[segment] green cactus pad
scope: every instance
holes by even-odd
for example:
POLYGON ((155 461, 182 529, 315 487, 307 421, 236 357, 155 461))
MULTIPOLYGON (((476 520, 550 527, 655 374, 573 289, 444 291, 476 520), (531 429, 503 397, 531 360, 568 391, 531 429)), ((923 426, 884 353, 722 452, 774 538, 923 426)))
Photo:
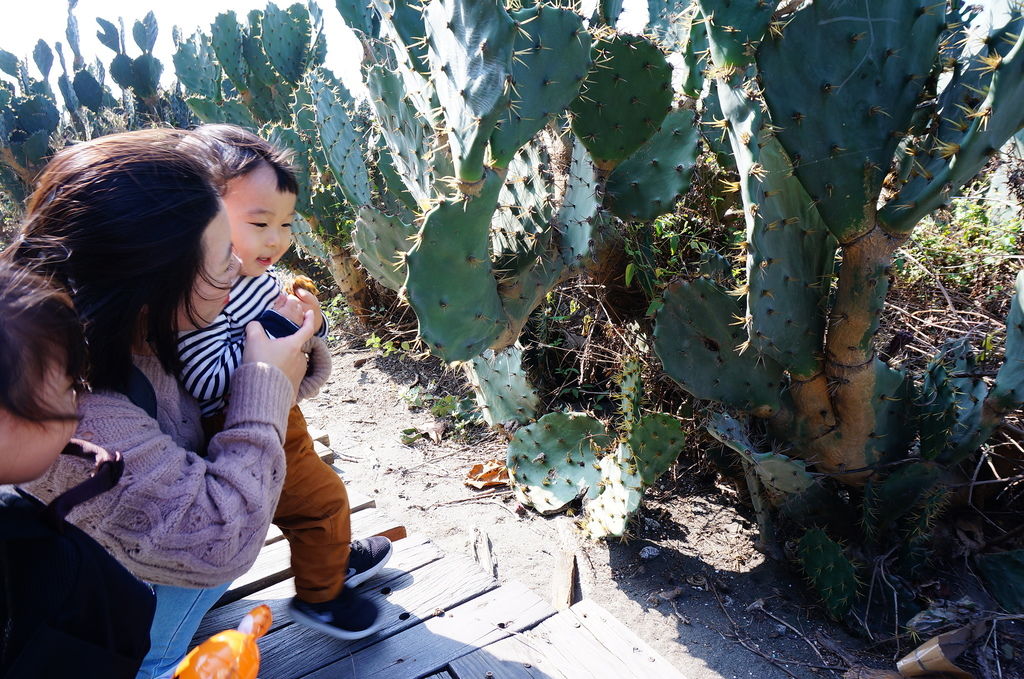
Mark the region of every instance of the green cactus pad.
POLYGON ((920 399, 920 447, 922 457, 944 463, 955 462, 972 453, 988 435, 982 435, 984 403, 988 390, 986 383, 976 372, 974 354, 966 340, 948 342, 940 350, 939 354, 929 363, 922 385, 920 399))
POLYGON ((426 42, 426 31, 422 11, 422 5, 415 0, 372 0, 372 5, 378 12, 381 18, 381 33, 387 37, 392 45, 403 52, 403 56, 416 71, 424 76, 429 76, 430 70, 428 64, 428 50, 426 42))
POLYGON ((984 41, 984 50, 964 57, 965 46, 976 44, 977 36, 956 35, 947 37, 943 58, 956 64, 948 75, 949 82, 940 94, 935 107, 926 109, 927 121, 934 121, 938 130, 927 138, 930 143, 913 147, 913 155, 906 159, 901 177, 906 183, 879 213, 879 219, 888 231, 902 234, 909 233, 922 218, 948 201, 951 193, 975 176, 989 160, 993 149, 1001 148, 1008 139, 1024 125, 1024 109, 1020 104, 1024 95, 1024 22, 1019 12, 1014 12, 1007 24, 993 31, 984 41), (992 70, 982 57, 998 58, 997 67, 992 70))
POLYGON ((666 413, 647 414, 639 419, 630 431, 627 444, 632 454, 631 462, 636 465, 636 470, 644 486, 651 486, 666 471, 670 468, 681 452, 685 443, 685 435, 680 420, 666 413))
POLYGON ((740 302, 710 280, 699 279, 689 282, 678 281, 670 285, 664 293, 664 305, 657 314, 654 335, 654 347, 668 375, 696 397, 721 401, 732 407, 751 412, 760 417, 769 417, 779 410, 784 379, 782 367, 769 357, 757 355, 752 347, 739 352, 746 340, 746 332, 742 325, 743 311, 740 302))
POLYGON ((813 484, 813 477, 807 470, 805 462, 781 454, 758 452, 750 440, 746 430, 737 420, 724 413, 714 413, 708 426, 708 431, 718 440, 739 454, 753 469, 762 484, 775 492, 785 495, 795 495, 807 491, 813 484))
POLYGON ((203 97, 189 97, 185 101, 194 114, 204 123, 226 123, 251 128, 258 127, 247 107, 240 100, 225 100, 220 103, 203 97))
POLYGON ((485 151, 496 122, 508 106, 507 80, 510 75, 515 28, 514 23, 500 3, 493 0, 432 0, 423 13, 428 45, 430 66, 439 101, 444 111, 447 132, 458 179, 465 184, 475 186, 483 179, 485 151))
POLYGON ((510 80, 512 90, 507 109, 500 116, 490 141, 492 157, 496 166, 507 167, 517 150, 527 142, 556 114, 561 112, 577 95, 590 66, 591 52, 590 35, 584 30, 581 17, 571 10, 544 5, 537 5, 511 13, 517 26, 510 80))
POLYGON ((712 60, 718 68, 744 68, 751 62, 754 50, 768 31, 772 15, 777 3, 760 0, 698 0, 698 4, 705 20, 712 60))
POLYGON ((309 13, 303 5, 297 3, 286 9, 280 9, 272 2, 267 5, 262 18, 261 35, 263 47, 273 68, 288 83, 293 86, 299 83, 306 69, 310 49, 311 27, 309 13))
POLYGON ((352 240, 357 258, 374 279, 386 287, 398 291, 405 283, 406 274, 405 255, 412 246, 414 231, 396 218, 385 215, 367 205, 359 209, 352 233, 352 240))
POLYGON ((540 404, 539 396, 529 380, 522 363, 523 352, 521 346, 515 345, 496 352, 488 350, 465 365, 466 373, 485 421, 490 427, 511 421, 526 424, 535 418, 540 404))
POLYGON ((336 8, 341 15, 346 25, 353 30, 360 31, 368 37, 376 37, 379 21, 373 8, 373 4, 367 0, 336 0, 336 8))
POLYGON ((621 429, 627 433, 631 431, 635 423, 640 417, 640 409, 643 396, 642 366, 637 359, 629 359, 623 362, 623 369, 616 378, 618 389, 616 399, 619 404, 619 413, 622 420, 621 429))
POLYGON ((414 93, 407 93, 404 80, 397 71, 376 64, 365 72, 371 105, 376 113, 382 135, 386 142, 396 169, 406 188, 421 208, 426 207, 431 197, 431 170, 430 161, 433 133, 427 112, 429 108, 429 102, 423 101, 414 93))
POLYGON ((177 49, 172 58, 177 78, 189 93, 211 100, 217 100, 221 94, 220 82, 221 70, 216 63, 213 49, 209 39, 204 33, 197 31, 191 38, 178 44, 177 49))
POLYGON ((152 52, 156 42, 158 34, 158 25, 154 13, 149 10, 142 20, 136 21, 133 26, 133 37, 138 47, 144 52, 148 54, 152 52))
POLYGON ((942 29, 943 15, 929 0, 883 3, 815 3, 795 13, 785 30, 785 37, 762 41, 758 54, 765 99, 782 144, 795 166, 796 175, 817 207, 825 223, 840 242, 846 242, 874 228, 875 208, 884 178, 903 134, 908 128, 933 61, 942 29), (789 41, 798 41, 796 50, 789 41))
POLYGON ((532 261, 518 276, 501 280, 498 289, 508 324, 508 328, 504 337, 509 342, 520 334, 532 311, 538 307, 547 295, 561 279, 565 269, 557 253, 553 250, 539 252, 532 261))
POLYGON ((336 180, 340 184, 348 202, 357 207, 368 205, 370 201, 369 179, 360 144, 360 135, 346 109, 352 98, 342 85, 328 76, 326 72, 311 76, 310 81, 316 119, 324 151, 336 180))
POLYGON ((838 619, 848 612, 857 597, 858 585, 855 566, 845 554, 842 546, 833 540, 822 529, 814 528, 805 533, 798 543, 797 554, 800 565, 824 603, 827 611, 834 618, 838 619))
POLYGON ((256 82, 265 86, 273 86, 279 81, 279 75, 275 71, 266 50, 263 40, 263 29, 264 12, 260 10, 253 10, 248 13, 248 28, 243 36, 242 49, 248 69, 250 90, 256 82))
POLYGON ((44 40, 40 39, 33 48, 33 60, 43 77, 44 81, 48 80, 53 63, 53 53, 50 47, 44 40))
POLYGON ((574 138, 566 188, 562 203, 556 215, 556 227, 559 233, 558 246, 563 264, 571 270, 585 265, 592 254, 595 241, 595 228, 593 222, 597 218, 600 202, 596 170, 584 145, 574 138))
POLYGON ((218 62, 238 92, 243 94, 249 90, 248 78, 248 69, 243 54, 244 33, 234 11, 228 11, 217 15, 211 27, 210 41, 218 62))
POLYGON ((552 233, 549 224, 552 218, 555 187, 552 179, 549 156, 539 145, 531 144, 517 152, 509 167, 504 184, 499 195, 498 205, 491 222, 492 242, 496 274, 499 278, 517 275, 528 266, 538 253, 544 251, 552 233))
POLYGON ((875 424, 868 445, 868 462, 872 464, 891 462, 905 457, 915 437, 917 417, 913 379, 906 371, 892 369, 882 361, 876 359, 875 364, 876 376, 874 398, 875 424))
POLYGON ((629 520, 639 507, 641 502, 643 485, 641 478, 632 468, 627 447, 622 443, 616 453, 604 456, 599 462, 601 477, 600 485, 601 491, 597 497, 584 503, 585 515, 583 525, 585 534, 592 539, 624 536, 629 520))
POLYGON ((503 179, 499 173, 488 171, 480 196, 445 200, 427 214, 415 244, 406 258, 408 268, 406 295, 418 318, 420 335, 434 353, 449 362, 470 360, 492 345, 508 328, 491 269, 490 256, 489 225, 503 179))
POLYGON ((506 464, 511 476, 516 495, 520 502, 546 514, 561 511, 569 503, 583 495, 594 499, 600 491, 601 471, 595 454, 608 448, 613 443, 601 422, 584 414, 574 413, 549 413, 533 424, 519 429, 509 444, 506 464))
POLYGON ((778 361, 798 379, 808 379, 821 372, 820 356, 826 325, 826 301, 835 255, 836 243, 798 180, 794 177, 789 159, 777 140, 766 131, 760 104, 746 96, 744 92, 718 80, 716 84, 717 99, 729 124, 728 135, 739 175, 747 239, 747 314, 751 318, 747 336, 754 347, 778 361))
POLYGON ((671 211, 678 199, 688 190, 693 167, 696 161, 698 132, 693 125, 695 111, 685 109, 671 111, 664 120, 660 130, 610 173, 606 187, 611 211, 622 219, 647 221, 671 211))
POLYGON ((700 14, 684 19, 685 33, 683 29, 676 30, 679 35, 678 41, 682 43, 682 67, 675 70, 673 87, 675 91, 694 99, 698 98, 703 90, 706 61, 704 57, 709 48, 706 23, 700 20, 700 14))
POLYGON ((872 538, 888 535, 900 518, 919 509, 927 500, 941 477, 942 469, 936 464, 928 462, 902 465, 883 480, 870 479, 866 485, 863 502, 863 525, 865 534, 872 538))
POLYGON ((1014 294, 1006 321, 1006 333, 1004 362, 997 375, 989 397, 1001 412, 1006 412, 1020 407, 1024 400, 1024 271, 1020 271, 1016 277, 1014 294))
POLYGON ((608 39, 595 41, 592 50, 593 63, 578 97, 571 104, 573 131, 588 149, 598 168, 609 170, 628 157, 658 130, 669 111, 672 99, 671 79, 672 70, 661 50, 643 37, 616 33, 608 39))
POLYGON ((73 83, 73 87, 75 95, 79 103, 95 113, 99 113, 104 105, 104 97, 105 93, 104 89, 92 74, 86 70, 76 72, 73 83))

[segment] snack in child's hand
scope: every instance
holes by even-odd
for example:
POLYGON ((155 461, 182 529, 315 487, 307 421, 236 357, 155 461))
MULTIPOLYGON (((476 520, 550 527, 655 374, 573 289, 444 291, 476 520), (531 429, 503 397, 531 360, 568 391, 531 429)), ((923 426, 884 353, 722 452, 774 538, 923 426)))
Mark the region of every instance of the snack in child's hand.
POLYGON ((320 294, 318 289, 310 278, 304 275, 295 275, 292 279, 285 287, 288 294, 295 294, 295 290, 302 289, 306 290, 316 297, 320 294))

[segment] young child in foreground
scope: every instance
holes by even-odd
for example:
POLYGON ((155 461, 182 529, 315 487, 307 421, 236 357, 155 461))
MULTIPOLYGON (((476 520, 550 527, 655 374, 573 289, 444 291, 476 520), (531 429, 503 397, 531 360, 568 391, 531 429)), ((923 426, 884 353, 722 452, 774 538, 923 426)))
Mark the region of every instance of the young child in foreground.
POLYGON ((149 632, 156 600, 150 588, 135 578, 95 541, 63 518, 73 507, 116 485, 124 464, 119 457, 89 443, 70 440, 76 425, 76 387, 85 364, 85 347, 79 321, 68 296, 49 287, 43 279, 0 260, 0 418, 0 484, 24 484, 41 476, 62 453, 96 460, 94 476, 61 495, 47 506, 17 487, 0 489, 0 644, 0 677, 97 676, 132 679, 150 647, 149 632))
MULTIPOLYGON (((313 310, 319 326, 309 349, 311 370, 300 387, 299 400, 314 395, 330 373, 330 358, 323 340, 326 324, 315 296, 302 288, 287 296, 273 267, 291 246, 291 227, 298 190, 296 179, 285 154, 249 131, 230 125, 203 125, 192 132, 192 140, 211 150, 220 163, 212 172, 220 185, 231 228, 232 246, 241 263, 241 276, 233 287, 225 310, 206 328, 182 334, 179 340, 183 384, 200 402, 209 433, 218 432, 231 375, 240 363, 245 339, 245 326, 270 308, 299 325, 306 309, 313 310)), ((296 594, 289 607, 294 620, 340 639, 359 639, 375 632, 381 625, 376 605, 353 588, 379 571, 392 554, 390 540, 377 536, 351 543, 350 510, 345 486, 334 470, 316 455, 304 416, 296 404, 290 412, 285 443, 286 477, 274 520, 290 544, 296 594)))

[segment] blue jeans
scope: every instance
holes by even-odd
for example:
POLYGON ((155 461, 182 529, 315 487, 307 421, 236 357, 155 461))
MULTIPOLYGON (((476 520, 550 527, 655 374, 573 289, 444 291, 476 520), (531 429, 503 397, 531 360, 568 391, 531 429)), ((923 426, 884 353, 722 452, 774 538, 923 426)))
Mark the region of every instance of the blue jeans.
POLYGON ((150 634, 152 648, 144 659, 136 679, 162 679, 171 676, 184 655, 204 616, 227 589, 230 583, 212 588, 196 589, 162 585, 152 585, 156 596, 156 608, 150 634))

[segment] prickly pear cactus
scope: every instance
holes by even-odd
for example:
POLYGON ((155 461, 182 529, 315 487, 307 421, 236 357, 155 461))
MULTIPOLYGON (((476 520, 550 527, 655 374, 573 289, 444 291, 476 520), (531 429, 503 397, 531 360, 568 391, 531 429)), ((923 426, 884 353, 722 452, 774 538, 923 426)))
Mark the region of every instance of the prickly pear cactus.
POLYGON ((821 598, 829 614, 834 618, 840 618, 851 608, 857 595, 858 585, 855 566, 845 554, 841 545, 833 540, 822 529, 811 529, 799 540, 797 548, 798 561, 804 572, 821 598))
POLYGON ((540 404, 540 398, 530 382, 522 362, 523 352, 521 345, 514 345, 499 352, 488 350, 465 365, 465 372, 474 391, 485 422, 490 426, 511 422, 526 424, 535 418, 540 404))
POLYGON ((604 424, 588 416, 577 413, 549 413, 533 424, 518 430, 509 445, 506 464, 513 479, 513 487, 520 502, 546 514, 561 511, 566 505, 582 496, 594 499, 599 493, 602 476, 597 454, 609 448, 613 440, 605 432, 604 424))

